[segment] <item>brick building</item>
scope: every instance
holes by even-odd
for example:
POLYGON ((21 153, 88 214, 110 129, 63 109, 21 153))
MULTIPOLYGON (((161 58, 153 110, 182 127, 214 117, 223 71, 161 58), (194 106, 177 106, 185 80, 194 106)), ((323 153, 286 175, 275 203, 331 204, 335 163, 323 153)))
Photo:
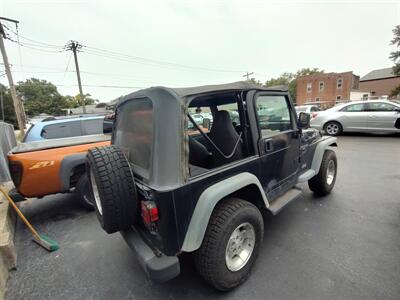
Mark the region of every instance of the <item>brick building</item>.
POLYGON ((296 100, 297 105, 303 105, 306 103, 314 103, 319 102, 324 106, 329 107, 334 105, 338 101, 349 100, 351 91, 359 88, 359 76, 354 75, 353 72, 344 72, 342 73, 325 73, 303 76, 302 76, 297 79, 296 100))
POLYGON ((391 91, 400 84, 400 77, 393 74, 392 68, 386 68, 374 70, 364 76, 360 79, 359 88, 360 90, 365 91, 370 93, 371 97, 377 97, 386 96, 390 95, 391 91))

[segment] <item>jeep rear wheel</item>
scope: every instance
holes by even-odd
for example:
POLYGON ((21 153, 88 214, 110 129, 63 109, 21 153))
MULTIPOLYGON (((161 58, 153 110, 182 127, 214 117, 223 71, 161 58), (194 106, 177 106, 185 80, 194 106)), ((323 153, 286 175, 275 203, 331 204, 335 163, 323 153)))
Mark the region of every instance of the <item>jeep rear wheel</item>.
POLYGON ((318 174, 311 178, 308 182, 309 188, 313 191, 315 195, 320 196, 324 196, 330 193, 333 188, 335 184, 337 172, 337 160, 335 152, 331 150, 327 150, 324 154, 321 164, 320 169, 318 174))
POLYGON ((215 208, 210 219, 201 247, 195 254, 196 267, 203 278, 217 289, 222 291, 226 291, 234 288, 244 282, 249 276, 252 268, 257 258, 263 238, 263 220, 260 211, 252 204, 246 201, 235 198, 231 198, 225 200, 215 208))
POLYGON ((112 145, 89 149, 87 156, 87 173, 89 177, 90 184, 93 195, 96 213, 102 228, 108 233, 112 233, 129 228, 137 219, 138 209, 136 189, 130 165, 124 154, 118 147, 112 145))

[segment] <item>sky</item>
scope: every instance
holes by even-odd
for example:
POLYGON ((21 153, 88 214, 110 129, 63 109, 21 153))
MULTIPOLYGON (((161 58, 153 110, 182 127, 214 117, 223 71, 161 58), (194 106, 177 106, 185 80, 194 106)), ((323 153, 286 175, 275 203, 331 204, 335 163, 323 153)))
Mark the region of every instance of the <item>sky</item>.
MULTIPOLYGON (((242 81, 246 72, 254 72, 251 76, 262 82, 286 72, 294 72, 302 68, 319 68, 328 72, 339 72, 352 71, 357 75, 363 76, 371 70, 393 66, 388 54, 395 49, 390 44, 393 28, 400 23, 400 1, 346 1, 342 0, 296 1, 256 1, 188 0, 184 1, 168 0, 127 1, 117 0, 50 0, 46 1, 26 0, 0 0, 0 16, 16 19, 20 22, 18 28, 20 46, 9 40, 5 42, 15 82, 33 77, 53 82, 62 95, 75 95, 79 93, 72 52, 62 48, 72 39, 83 45, 78 55, 84 94, 88 93, 102 102, 107 102, 141 88, 160 85, 172 87, 182 87, 242 81)), ((3 22, 11 39, 18 41, 14 23, 3 22)), ((0 64, 0 82, 8 86, 4 72, 4 65, 0 64)))

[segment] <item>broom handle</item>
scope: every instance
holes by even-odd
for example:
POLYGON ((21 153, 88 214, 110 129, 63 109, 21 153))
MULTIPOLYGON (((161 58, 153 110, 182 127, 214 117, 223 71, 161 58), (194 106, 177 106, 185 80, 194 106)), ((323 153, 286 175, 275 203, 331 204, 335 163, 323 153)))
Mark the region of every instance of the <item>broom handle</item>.
POLYGON ((0 190, 2 193, 6 198, 11 205, 12 205, 14 209, 22 220, 32 233, 35 237, 36 239, 40 239, 40 235, 39 234, 33 227, 25 217, 14 202, 7 193, 1 186, 0 189, 0 190))

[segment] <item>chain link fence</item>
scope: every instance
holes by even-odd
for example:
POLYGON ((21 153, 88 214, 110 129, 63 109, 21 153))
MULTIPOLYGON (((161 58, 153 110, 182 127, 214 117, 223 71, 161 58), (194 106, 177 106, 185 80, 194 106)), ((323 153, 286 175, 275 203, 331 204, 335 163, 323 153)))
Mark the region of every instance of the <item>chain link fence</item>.
POLYGON ((8 167, 7 153, 15 146, 17 145, 16 137, 15 137, 13 125, 6 123, 0 121, 0 183, 10 181, 11 179, 8 167))

